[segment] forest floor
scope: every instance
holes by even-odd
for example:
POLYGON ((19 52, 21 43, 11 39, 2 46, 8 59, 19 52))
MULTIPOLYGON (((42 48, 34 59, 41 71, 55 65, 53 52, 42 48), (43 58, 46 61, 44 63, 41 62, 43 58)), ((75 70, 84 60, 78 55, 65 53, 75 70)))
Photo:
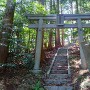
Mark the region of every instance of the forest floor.
MULTIPOLYGON (((28 70, 24 68, 20 68, 15 71, 16 72, 18 73, 16 74, 11 72, 15 72, 12 70, 7 71, 2 75, 0 75, 0 90, 45 90, 43 86, 43 79, 42 79, 46 74, 46 73, 48 70, 52 61, 52 59, 54 56, 57 50, 56 49, 52 49, 54 50, 46 51, 45 52, 46 59, 42 62, 41 68, 42 72, 41 73, 37 75, 33 74, 31 70, 28 70)), ((72 82, 73 80, 72 84, 74 88, 74 90, 90 90, 90 72, 87 70, 82 70, 80 66, 80 56, 78 46, 74 45, 72 46, 69 47, 70 62, 71 68, 72 78, 72 82)))
MULTIPOLYGON (((74 44, 74 45, 69 46, 69 57, 71 69, 72 79, 72 84, 74 88, 74 90, 90 90, 90 73, 88 69, 87 70, 83 70, 81 67, 80 58, 80 53, 79 46, 74 44)), ((52 60, 53 59, 48 59, 49 63, 47 65, 47 61, 45 67, 44 65, 43 72, 45 70, 47 71, 50 65, 50 64, 52 60), (48 67, 46 70, 45 68, 46 66, 47 67, 48 67)))
POLYGON ((45 50, 45 57, 46 57, 43 61, 42 63, 41 61, 41 69, 42 73, 41 71, 38 75, 36 75, 31 71, 33 70, 29 70, 25 68, 24 68, 21 66, 18 67, 14 69, 15 68, 3 68, 5 69, 0 68, 0 71, 4 73, 0 73, 0 90, 44 90, 42 76, 43 78, 45 74, 49 68, 49 67, 51 63, 52 59, 54 56, 57 50, 55 49, 51 49, 53 50, 45 50))
POLYGON ((80 60, 80 54, 79 47, 75 45, 68 48, 71 49, 69 51, 70 59, 69 57, 70 61, 71 69, 72 77, 72 81, 74 82, 72 82, 74 89, 75 90, 90 90, 90 73, 88 69, 86 70, 84 70, 82 69, 80 63, 81 65, 80 60))

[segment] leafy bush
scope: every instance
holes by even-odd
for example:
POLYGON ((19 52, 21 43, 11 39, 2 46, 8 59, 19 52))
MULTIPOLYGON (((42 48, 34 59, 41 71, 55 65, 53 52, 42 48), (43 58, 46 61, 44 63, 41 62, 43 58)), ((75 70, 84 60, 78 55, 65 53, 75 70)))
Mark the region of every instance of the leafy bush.
POLYGON ((35 86, 34 89, 35 90, 43 90, 45 89, 41 87, 41 85, 40 81, 38 81, 35 86))

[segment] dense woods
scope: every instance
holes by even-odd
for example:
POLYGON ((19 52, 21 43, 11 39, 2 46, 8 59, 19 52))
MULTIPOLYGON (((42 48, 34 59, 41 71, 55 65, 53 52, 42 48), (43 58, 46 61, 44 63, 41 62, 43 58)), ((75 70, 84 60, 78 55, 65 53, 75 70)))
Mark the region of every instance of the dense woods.
MULTIPOLYGON (((44 16, 48 15, 63 14, 90 14, 90 0, 0 0, 0 74, 4 73, 6 76, 6 73, 10 72, 10 74, 15 72, 17 71, 12 70, 8 70, 8 68, 11 69, 15 68, 14 69, 18 70, 19 67, 19 70, 23 68, 26 70, 33 70, 35 63, 35 51, 37 46, 36 46, 38 42, 37 38, 39 33, 38 31, 40 30, 36 29, 32 29, 28 26, 31 25, 33 23, 37 23, 37 21, 30 21, 28 17, 28 15, 36 15, 36 16, 40 15, 44 16)), ((63 47, 66 43, 71 44, 69 43, 74 43, 79 44, 78 41, 78 32, 77 28, 70 28, 60 29, 54 28, 56 29, 50 28, 51 29, 43 28, 42 32, 41 33, 42 42, 41 45, 41 54, 40 69, 45 66, 42 65, 46 64, 47 57, 52 57, 51 54, 55 53, 55 51, 53 52, 48 56, 47 50, 48 51, 55 50, 59 47, 63 47)), ((84 38, 84 41, 90 42, 90 30, 88 27, 82 29, 84 38)), ((39 82, 35 82, 36 86, 33 90, 45 90, 43 89, 36 89, 40 84, 39 82)), ((77 23, 72 21, 66 21, 64 22, 68 24, 73 23, 77 23)), ((84 19, 82 23, 86 23, 90 24, 90 20, 86 21, 84 19)), ((46 21, 43 23, 48 23, 52 24, 56 22, 50 21, 46 21)), ((33 79, 35 77, 34 75, 33 79)), ((31 88, 30 90, 32 90, 31 88)), ((37 78, 36 79, 37 81, 37 78)))
MULTIPOLYGON (((38 15, 40 14, 44 15, 53 14, 74 14, 81 13, 79 14, 85 13, 89 13, 89 3, 90 5, 89 1, 81 0, 77 1, 77 0, 58 0, 45 0, 27 1, 24 0, 20 1, 11 1, 7 0, 5 3, 5 1, 1 1, 0 8, 1 6, 0 17, 0 23, 1 27, 0 32, 1 33, 0 38, 1 45, 0 47, 2 48, 0 52, 0 58, 4 58, 2 59, 0 59, 1 62, 5 61, 5 59, 7 59, 9 54, 6 54, 9 52, 5 51, 4 53, 6 53, 4 57, 3 54, 3 52, 7 45, 8 49, 7 50, 12 53, 20 53, 21 51, 26 52, 26 51, 29 52, 33 50, 31 49, 35 49, 36 37, 36 30, 29 29, 28 26, 28 25, 33 22, 28 21, 27 17, 27 14, 34 14, 38 15), (10 23, 12 25, 8 26, 8 24, 10 23), (9 27, 10 30, 8 30, 8 27, 9 27), (5 26, 6 24, 7 26, 7 27, 5 26), (17 4, 12 4, 15 3, 17 4), (19 50, 22 49, 24 50, 19 50), (7 41, 6 39, 7 37, 7 41), (2 42, 3 41, 5 42, 2 42)), ((52 43, 57 46, 60 45, 60 46, 63 45, 63 40, 69 36, 73 37, 70 39, 77 37, 77 31, 75 28, 74 30, 70 32, 69 28, 64 30, 47 30, 50 32, 48 32, 45 30, 44 29, 45 35, 43 37, 45 38, 44 41, 45 46, 49 48, 53 47, 52 46, 51 42, 52 43), (55 36, 56 34, 56 38, 55 36), (70 33, 67 33, 68 32, 70 33)), ((87 28, 82 30, 84 33, 85 39, 89 40, 89 29, 87 28)), ((69 40, 69 42, 72 42, 72 40, 69 40)), ((67 23, 69 23, 68 21, 67 23)))

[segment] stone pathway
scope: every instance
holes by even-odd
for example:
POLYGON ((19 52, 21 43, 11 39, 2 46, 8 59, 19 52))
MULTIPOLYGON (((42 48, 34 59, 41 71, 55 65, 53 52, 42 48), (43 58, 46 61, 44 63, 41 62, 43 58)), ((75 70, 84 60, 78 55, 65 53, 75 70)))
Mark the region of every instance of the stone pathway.
POLYGON ((71 82, 71 77, 69 64, 68 57, 68 49, 66 48, 59 48, 53 60, 52 61, 51 67, 50 68, 48 72, 47 71, 47 75, 45 79, 44 77, 45 86, 44 86, 46 90, 73 90, 73 87, 71 86, 72 80, 71 82))

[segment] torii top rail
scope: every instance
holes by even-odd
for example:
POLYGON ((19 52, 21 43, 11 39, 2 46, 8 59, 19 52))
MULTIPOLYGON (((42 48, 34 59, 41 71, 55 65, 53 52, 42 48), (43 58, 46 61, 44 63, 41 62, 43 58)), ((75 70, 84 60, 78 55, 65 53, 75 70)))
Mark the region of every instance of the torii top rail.
MULTIPOLYGON (((39 16, 33 15, 27 15, 29 20, 31 21, 32 20, 41 20, 42 19, 44 21, 51 21, 55 23, 51 24, 50 22, 48 23, 43 23, 42 28, 57 28, 57 26, 60 28, 78 28, 78 23, 80 23, 82 24, 82 28, 87 28, 85 27, 90 28, 90 23, 84 23, 86 22, 83 23, 84 20, 90 22, 89 19, 90 21, 90 14, 61 14, 57 15, 51 15, 43 16, 37 15, 39 16), (72 21, 72 23, 68 24, 69 23, 65 23, 65 21, 72 21), (73 21, 76 21, 77 23, 73 23, 73 21), (78 21, 79 19, 79 22, 78 21)), ((35 23, 37 24, 34 23, 32 24, 31 25, 30 23, 29 28, 39 28, 39 23, 35 23)))
POLYGON ((28 14, 27 16, 30 21, 34 23, 32 23, 27 27, 32 28, 36 28, 38 29, 37 38, 36 50, 35 57, 35 61, 34 70, 37 74, 38 69, 39 71, 40 59, 41 54, 42 38, 42 29, 45 28, 76 28, 78 29, 78 33, 79 39, 80 48, 81 62, 82 68, 86 69, 87 66, 86 63, 83 51, 81 45, 82 40, 83 42, 83 37, 82 28, 90 28, 90 14, 65 14, 53 15, 49 15, 45 16, 39 15, 35 16, 37 15, 30 15, 28 14), (69 21, 69 24, 66 22, 69 21))

